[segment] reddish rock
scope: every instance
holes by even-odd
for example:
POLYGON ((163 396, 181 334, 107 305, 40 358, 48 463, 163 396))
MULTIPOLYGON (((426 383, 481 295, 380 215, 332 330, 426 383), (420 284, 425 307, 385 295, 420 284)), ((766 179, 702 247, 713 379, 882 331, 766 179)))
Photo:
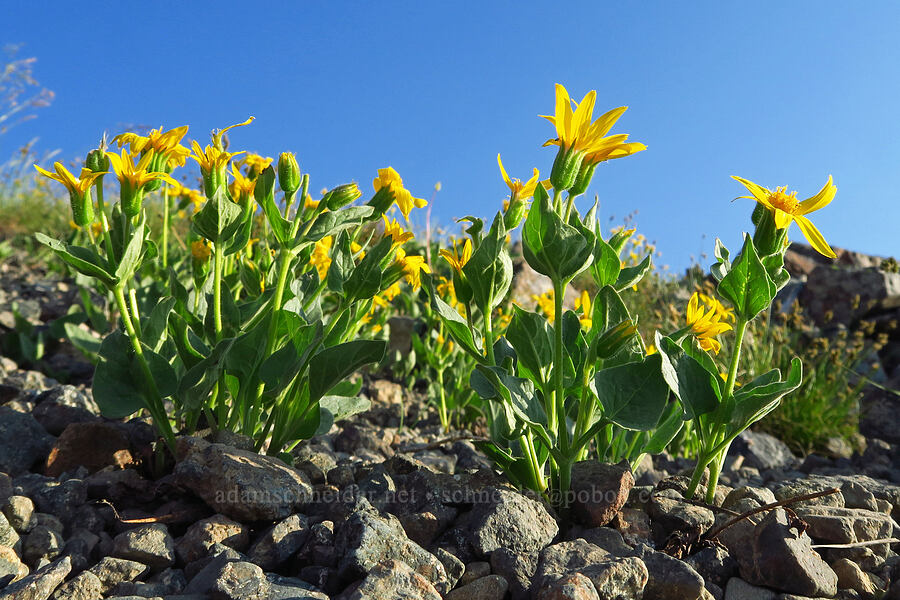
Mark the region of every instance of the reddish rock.
POLYGON ((623 507, 635 482, 630 469, 627 465, 610 465, 593 460, 577 462, 572 469, 571 505, 576 519, 586 527, 600 527, 608 524, 623 507))
POLYGON ((91 473, 108 466, 123 468, 134 463, 129 447, 128 439, 115 424, 105 423, 72 423, 64 430, 51 451, 46 463, 45 474, 51 477, 57 477, 64 472, 84 465, 91 473))

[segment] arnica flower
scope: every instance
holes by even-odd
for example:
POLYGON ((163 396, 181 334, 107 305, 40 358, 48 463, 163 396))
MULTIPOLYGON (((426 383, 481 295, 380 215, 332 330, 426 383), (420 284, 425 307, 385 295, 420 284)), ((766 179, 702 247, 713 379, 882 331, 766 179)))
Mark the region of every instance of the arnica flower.
POLYGON ((326 276, 331 263, 330 250, 333 244, 333 236, 326 236, 315 243, 309 262, 317 269, 320 281, 324 280, 326 276))
POLYGON ((125 145, 130 145, 130 153, 134 156, 142 155, 151 150, 156 153, 156 163, 151 170, 161 171, 166 169, 170 170, 176 166, 183 166, 191 151, 179 144, 188 130, 188 126, 181 126, 163 133, 162 128, 151 130, 147 137, 132 133, 120 134, 113 139, 121 150, 125 145))
POLYGON ((721 343, 714 337, 733 328, 727 321, 735 319, 732 309, 727 309, 718 300, 700 292, 695 292, 689 300, 686 315, 687 324, 691 327, 691 331, 697 338, 701 348, 708 351, 712 351, 717 354, 721 348, 721 343))
POLYGON ((539 179, 539 170, 536 168, 533 169, 533 176, 525 183, 518 179, 511 179, 508 175, 503 165, 500 154, 498 152, 497 160, 503 179, 511 191, 510 197, 512 201, 516 199, 527 200, 533 196, 539 179))
POLYGON ((431 270, 425 261, 425 257, 421 256, 400 256, 398 252, 398 261, 402 266, 406 281, 414 290, 418 290, 421 285, 421 272, 430 273, 431 270))
POLYGON ((532 300, 536 303, 541 312, 543 312, 549 323, 553 323, 555 319, 555 308, 554 293, 552 289, 540 295, 531 295, 532 300))
POLYGON ((576 311, 580 308, 582 309, 582 313, 579 319, 583 327, 588 331, 592 325, 592 306, 590 297, 587 290, 583 290, 580 296, 575 299, 574 307, 576 311))
POLYGON ((232 173, 234 180, 231 187, 232 196, 235 202, 241 203, 245 200, 252 199, 257 179, 244 176, 236 165, 232 162, 232 173))
POLYGON ((441 249, 440 254, 450 265, 457 273, 462 273, 462 269, 471 257, 473 252, 471 240, 467 238, 460 251, 458 245, 460 240, 454 240, 452 253, 449 249, 441 249))
POLYGON ((388 219, 387 215, 382 215, 384 222, 384 238, 390 237, 395 245, 402 244, 409 240, 414 238, 414 234, 408 231, 404 231, 401 225, 394 219, 388 219))
POLYGON ((105 172, 93 172, 89 169, 82 168, 79 179, 70 173, 62 163, 55 161, 54 166, 55 173, 50 172, 35 164, 36 170, 41 174, 55 181, 62 183, 68 190, 70 197, 70 203, 75 224, 81 227, 87 226, 92 222, 94 217, 91 193, 91 189, 96 179, 106 174, 105 172))
POLYGON ((190 203, 195 211, 199 210, 206 201, 206 197, 199 191, 185 186, 177 182, 170 183, 169 196, 183 199, 190 203))
POLYGON ((210 258, 211 252, 211 248, 206 242, 206 240, 197 240, 192 242, 191 243, 191 254, 193 259, 199 262, 205 262, 210 258))
POLYGON ((421 208, 427 206, 427 201, 421 198, 415 198, 408 190, 404 188, 402 179, 396 171, 391 167, 378 169, 378 176, 373 181, 373 185, 377 196, 379 191, 384 189, 392 195, 393 199, 407 221, 410 213, 414 207, 421 208))
POLYGON ((817 194, 800 202, 796 197, 796 192, 787 193, 787 187, 778 187, 774 192, 750 181, 736 176, 731 177, 744 185, 752 195, 743 198, 753 198, 761 205, 774 213, 775 226, 779 229, 787 229, 792 221, 797 223, 810 245, 820 253, 830 258, 836 258, 836 255, 819 231, 805 215, 827 206, 833 199, 837 188, 833 184, 830 174, 827 182, 817 194))
POLYGON ((551 174, 551 181, 557 190, 571 189, 576 183, 576 179, 586 188, 585 177, 589 181, 595 166, 601 162, 630 155, 647 148, 641 143, 626 143, 627 133, 604 137, 628 107, 618 107, 605 113, 592 122, 591 120, 596 98, 596 90, 589 91, 580 103, 573 103, 565 87, 556 83, 556 99, 555 116, 540 115, 556 127, 557 137, 547 141, 544 145, 558 145, 559 149, 551 174), (590 173, 582 172, 583 163, 590 173))
POLYGON ((209 199, 215 194, 216 190, 224 186, 226 182, 226 168, 229 161, 235 156, 244 152, 229 153, 212 145, 207 145, 204 150, 196 141, 192 141, 193 152, 190 157, 198 162, 204 182, 204 192, 209 199))
POLYGON ((246 167, 247 169, 248 175, 251 179, 257 176, 270 165, 271 165, 274 159, 270 157, 264 157, 258 154, 252 153, 248 153, 243 158, 235 162, 240 167, 246 167))
POLYGON ((123 212, 130 217, 137 216, 140 212, 145 187, 148 183, 159 180, 163 180, 171 184, 178 183, 164 172, 157 172, 148 170, 155 156, 155 151, 151 150, 144 154, 140 161, 135 165, 133 156, 123 149, 120 156, 112 152, 107 153, 120 184, 120 198, 123 212))

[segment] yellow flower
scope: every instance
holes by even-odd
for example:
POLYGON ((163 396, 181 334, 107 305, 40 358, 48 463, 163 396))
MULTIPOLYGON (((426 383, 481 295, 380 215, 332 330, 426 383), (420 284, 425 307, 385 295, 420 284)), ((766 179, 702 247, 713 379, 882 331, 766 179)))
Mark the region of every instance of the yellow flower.
POLYGON ((247 153, 245 157, 236 162, 241 167, 247 167, 248 172, 251 176, 255 176, 262 172, 266 168, 275 160, 270 157, 264 157, 258 154, 252 153, 247 153))
POLYGON ((378 169, 378 176, 373 180, 373 185, 376 192, 383 188, 387 188, 393 195, 395 202, 407 220, 413 207, 421 208, 427 205, 427 201, 421 198, 414 198, 409 191, 404 188, 402 180, 398 173, 391 167, 378 169))
POLYGON ((441 249, 440 254, 450 265, 453 269, 460 273, 462 272, 462 269, 471 257, 473 252, 471 240, 467 238, 462 248, 461 253, 458 248, 458 244, 459 240, 454 240, 452 253, 449 249, 441 249))
POLYGON ((539 309, 544 313, 549 323, 553 323, 555 319, 555 310, 554 293, 552 289, 540 295, 531 295, 532 300, 537 304, 539 309))
POLYGON ((54 167, 55 173, 50 172, 35 164, 35 169, 41 174, 64 185, 71 195, 75 195, 82 197, 88 192, 93 185, 96 179, 106 174, 106 172, 93 172, 89 169, 83 167, 78 179, 60 162, 55 162, 54 167))
POLYGON ((154 151, 148 151, 137 164, 133 163, 135 158, 123 149, 120 155, 110 152, 106 153, 121 185, 130 185, 133 190, 138 190, 151 181, 162 179, 172 184, 178 183, 164 172, 155 172, 146 170, 153 159, 154 151))
POLYGON ((714 337, 733 328, 725 321, 734 319, 733 311, 724 307, 718 300, 696 291, 689 300, 686 315, 686 320, 702 349, 713 352, 717 354, 721 348, 721 343, 714 337))
POLYGON ((805 215, 827 206, 833 199, 837 188, 833 184, 830 174, 827 182, 817 194, 803 201, 797 201, 796 192, 786 193, 787 187, 778 187, 774 192, 750 181, 736 176, 731 176, 744 185, 752 195, 744 198, 752 198, 774 213, 775 224, 778 229, 786 229, 792 221, 796 222, 810 245, 820 253, 831 258, 836 258, 836 255, 819 231, 805 215))
POLYGON ((151 130, 147 137, 131 133, 120 134, 113 139, 120 149, 125 145, 129 145, 131 155, 138 156, 150 150, 155 151, 157 156, 163 156, 171 166, 183 166, 190 151, 179 143, 188 131, 188 126, 181 126, 163 133, 162 128, 151 130))
POLYGON ((204 150, 197 141, 192 141, 193 154, 189 156, 197 161, 204 175, 215 172, 224 171, 229 161, 233 157, 244 153, 244 151, 231 153, 219 149, 211 145, 207 145, 204 150))
POLYGON ((200 209, 206 200, 205 196, 197 190, 189 188, 177 182, 171 183, 169 192, 170 196, 186 199, 191 203, 195 211, 200 209))
POLYGON ((331 259, 329 253, 333 243, 333 236, 326 236, 317 242, 314 246, 310 259, 310 263, 317 269, 320 280, 324 280, 326 276, 331 263, 331 259))
POLYGON ((500 154, 498 152, 497 160, 503 179, 511 191, 511 198, 517 198, 521 200, 525 200, 532 197, 539 180, 539 172, 537 168, 533 168, 533 176, 527 182, 523 183, 518 179, 510 179, 502 163, 500 154))
POLYGON ((390 237, 393 241, 394 244, 402 244, 409 240, 414 238, 414 234, 412 232, 404 231, 401 225, 394 219, 389 220, 386 215, 382 215, 384 222, 384 238, 390 237))
POLYGON ((423 256, 398 256, 398 261, 402 266, 406 281, 415 291, 421 286, 421 272, 430 273, 431 269, 427 265, 423 256))
POLYGON ((658 351, 655 345, 651 344, 647 347, 646 351, 646 355, 649 356, 653 354, 656 354, 658 351))
POLYGON ((194 259, 200 262, 204 262, 208 260, 211 254, 211 249, 205 240, 198 240, 191 242, 191 254, 194 259))
POLYGON ((234 178, 232 185, 232 195, 236 202, 243 197, 253 197, 254 190, 257 180, 244 176, 236 165, 232 162, 232 174, 234 178))
POLYGON ((603 114, 592 123, 591 119, 596 99, 596 90, 589 91, 580 103, 575 104, 574 113, 572 109, 573 103, 565 87, 556 83, 556 104, 554 116, 540 115, 556 126, 557 138, 548 140, 544 145, 558 145, 564 150, 572 150, 585 153, 584 162, 596 163, 615 158, 623 157, 646 149, 645 145, 638 143, 626 143, 627 133, 604 137, 628 107, 618 107, 603 114))
POLYGON ((592 323, 592 313, 591 311, 592 307, 590 297, 587 290, 583 290, 580 296, 575 301, 574 306, 575 310, 582 309, 582 314, 579 320, 584 328, 590 330, 592 323))
POLYGON ((310 209, 314 210, 318 208, 320 200, 313 200, 309 194, 306 194, 304 201, 304 209, 310 209))

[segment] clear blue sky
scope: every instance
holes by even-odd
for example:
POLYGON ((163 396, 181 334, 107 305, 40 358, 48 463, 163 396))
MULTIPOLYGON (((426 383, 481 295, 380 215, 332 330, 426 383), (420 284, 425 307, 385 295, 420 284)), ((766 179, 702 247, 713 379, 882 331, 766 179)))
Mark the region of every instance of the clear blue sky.
MULTIPOLYGON (((42 150, 60 149, 65 159, 83 155, 105 130, 115 135, 125 124, 171 127, 190 124, 189 137, 207 141, 209 131, 255 116, 253 125, 233 131, 232 146, 272 156, 283 150, 295 151, 315 190, 354 180, 370 191, 377 168, 392 164, 415 195, 429 198, 435 181, 443 182, 433 213, 444 224, 469 213, 490 218, 507 193, 495 163, 499 151, 511 176, 526 179, 536 165, 546 177, 556 149, 540 147, 554 133, 551 125, 536 115, 553 112, 553 83, 562 82, 577 99, 596 88, 598 111, 622 105, 630 107, 614 129, 648 145, 648 151, 600 166, 588 195, 599 194, 604 217, 638 211, 635 224, 648 238, 658 240, 663 262, 679 270, 702 251, 710 254, 716 234, 736 247, 752 206, 749 200, 730 201, 744 190, 728 176, 737 174, 768 187, 788 184, 802 199, 815 193, 831 173, 838 188, 834 203, 811 217, 832 245, 883 255, 900 254, 897 173, 900 162, 900 4, 893 2, 445 2, 218 2, 57 3, 39 11, 33 3, 9 3, 4 9, 1 42, 24 42, 20 56, 36 56, 35 77, 57 94, 53 105, 0 139, 0 158, 35 135, 42 150)), ((791 239, 803 240, 794 225, 791 239)))

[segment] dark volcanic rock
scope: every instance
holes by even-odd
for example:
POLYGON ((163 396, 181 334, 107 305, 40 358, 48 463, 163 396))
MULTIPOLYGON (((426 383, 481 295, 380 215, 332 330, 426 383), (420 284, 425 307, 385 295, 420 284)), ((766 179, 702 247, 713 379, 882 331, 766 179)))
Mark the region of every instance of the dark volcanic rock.
POLYGON ((534 552, 540 550, 552 541, 558 532, 558 525, 542 504, 514 491, 502 489, 496 489, 489 502, 476 504, 468 518, 468 529, 472 545, 478 553, 486 555, 500 548, 506 548, 518 552, 534 552))
POLYGON ((27 472, 36 463, 45 459, 51 449, 54 439, 31 415, 15 411, 6 406, 0 406, 0 471, 15 476, 27 472))

